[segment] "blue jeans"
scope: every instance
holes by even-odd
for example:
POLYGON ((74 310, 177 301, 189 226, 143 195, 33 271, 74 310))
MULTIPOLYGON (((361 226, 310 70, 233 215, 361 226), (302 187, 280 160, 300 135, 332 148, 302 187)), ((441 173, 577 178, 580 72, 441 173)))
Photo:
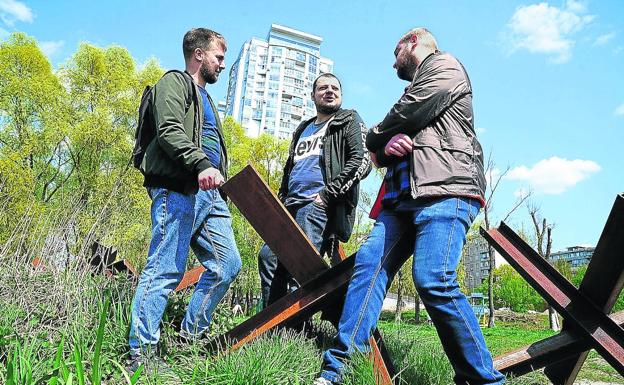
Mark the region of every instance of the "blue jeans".
POLYGON ((456 271, 469 227, 478 213, 480 206, 476 200, 465 198, 450 197, 428 200, 408 200, 400 202, 396 208, 384 210, 379 216, 368 238, 357 254, 353 274, 348 289, 333 348, 323 353, 323 368, 321 376, 333 382, 340 382, 344 363, 355 351, 366 352, 370 350, 368 340, 376 326, 387 290, 396 273, 413 252, 414 257, 413 270, 414 283, 421 299, 435 326, 443 347, 455 371, 454 381, 459 384, 501 384, 505 377, 493 368, 492 358, 487 348, 476 317, 466 298, 459 289, 456 271))
MULTIPOLYGON (((299 287, 299 283, 290 275, 267 245, 265 243, 259 253, 258 260, 259 272, 261 284, 262 305, 263 309, 288 293, 294 291, 299 287)), ((323 241, 323 234, 327 220, 326 209, 311 202, 303 205, 289 206, 287 208, 297 223, 316 249, 320 251, 323 241)))
POLYGON ((217 190, 200 191, 195 195, 187 195, 160 188, 149 188, 149 193, 152 200, 151 212, 152 226, 152 237, 146 264, 141 274, 132 305, 129 343, 132 354, 155 349, 160 336, 160 323, 168 301, 168 295, 180 282, 185 272, 190 246, 200 262, 206 269, 195 287, 184 319, 181 326, 181 333, 189 337, 197 337, 207 330, 210 324, 214 310, 241 268, 241 260, 234 238, 229 209, 217 190))

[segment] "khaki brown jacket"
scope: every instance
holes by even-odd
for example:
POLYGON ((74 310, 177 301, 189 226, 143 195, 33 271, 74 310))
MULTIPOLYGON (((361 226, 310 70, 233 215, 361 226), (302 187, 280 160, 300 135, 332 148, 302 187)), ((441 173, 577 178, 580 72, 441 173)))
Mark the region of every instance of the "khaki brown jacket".
POLYGON ((401 133, 409 135, 413 140, 413 149, 410 160, 410 174, 411 194, 414 199, 441 196, 470 196, 478 199, 483 203, 486 185, 484 174, 482 148, 475 135, 472 102, 472 90, 469 78, 462 64, 448 53, 437 52, 428 56, 419 66, 411 83, 380 124, 372 128, 368 133, 366 139, 366 147, 376 155, 380 167, 386 167, 396 162, 400 158, 385 155, 384 148, 388 141, 395 135, 401 133))

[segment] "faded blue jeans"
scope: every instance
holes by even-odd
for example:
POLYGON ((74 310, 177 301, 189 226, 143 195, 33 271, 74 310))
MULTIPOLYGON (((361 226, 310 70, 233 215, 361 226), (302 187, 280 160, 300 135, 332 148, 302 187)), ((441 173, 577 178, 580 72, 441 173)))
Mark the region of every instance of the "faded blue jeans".
POLYGON ((467 198, 447 197, 437 199, 401 201, 396 208, 382 210, 368 238, 357 253, 353 275, 350 282, 333 347, 323 354, 323 366, 321 376, 333 382, 340 383, 344 362, 355 352, 369 352, 368 340, 376 326, 387 290, 396 273, 407 259, 414 254, 413 279, 420 297, 435 326, 441 342, 455 372, 454 381, 458 384, 501 384, 505 377, 493 368, 493 363, 475 315, 458 284, 456 271, 469 227, 478 213, 480 206, 477 200, 467 198))
POLYGON ((241 269, 241 261, 234 237, 229 209, 217 190, 200 191, 195 195, 187 195, 160 188, 149 188, 148 192, 152 200, 151 212, 152 228, 152 237, 146 264, 141 274, 132 306, 129 340, 131 354, 138 354, 143 351, 155 350, 160 336, 160 323, 168 301, 169 294, 180 282, 185 272, 190 246, 200 262, 206 269, 195 287, 184 319, 181 326, 181 333, 187 337, 198 337, 209 327, 214 310, 241 269))
MULTIPOLYGON (((285 268, 278 260, 276 256, 266 244, 261 247, 258 257, 258 263, 261 286, 262 304, 262 308, 266 307, 299 287, 299 283, 291 276, 285 268)), ((306 204, 293 206, 286 206, 289 212, 316 249, 320 251, 323 241, 323 234, 327 221, 326 209, 312 202, 306 204)))

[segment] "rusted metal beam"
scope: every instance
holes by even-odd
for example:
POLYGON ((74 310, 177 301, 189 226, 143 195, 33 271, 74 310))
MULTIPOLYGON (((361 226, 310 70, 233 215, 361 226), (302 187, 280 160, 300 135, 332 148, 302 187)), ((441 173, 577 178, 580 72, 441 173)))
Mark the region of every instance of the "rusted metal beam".
POLYGON ((228 180, 221 188, 238 208, 292 276, 301 284, 309 281, 328 268, 327 265, 288 212, 254 169, 250 166, 246 166, 243 170, 228 180))
POLYGON ((202 273, 206 270, 202 265, 195 267, 185 273, 181 281, 178 286, 174 290, 177 292, 185 289, 193 285, 198 282, 200 278, 202 273))
POLYGON ((378 329, 375 330, 370 340, 371 352, 374 368, 375 380, 377 385, 392 385, 397 381, 396 372, 388 351, 387 350, 384 342, 378 329))
MULTIPOLYGON (((499 356, 494 359, 494 364, 495 368, 505 374, 511 374, 515 376, 523 375, 568 358, 591 349, 591 342, 581 337, 570 330, 566 330, 551 337, 541 340, 529 345, 504 354, 499 356)), ((624 327, 624 310, 610 316, 611 319, 622 327, 624 327)))
POLYGON ((333 293, 346 287, 350 279, 355 258, 352 256, 335 267, 327 270, 321 275, 305 284, 295 291, 281 298, 274 303, 252 317, 237 326, 217 339, 220 344, 229 343, 233 351, 273 328, 279 326, 296 323, 306 319, 322 309, 329 302, 335 300, 333 293))
POLYGON ((597 350, 609 364, 615 368, 620 374, 624 375, 624 330, 612 320, 582 294, 546 261, 504 223, 501 223, 499 228, 486 231, 482 228, 481 233, 488 241, 523 277, 532 287, 538 291, 547 302, 563 315, 565 319, 573 325, 575 331, 590 341, 593 348, 597 350))
MULTIPOLYGON (((606 314, 610 313, 624 285, 624 260, 621 256, 624 249, 624 198, 621 194, 617 196, 584 277, 579 287, 579 292, 585 296, 606 314)), ((587 356, 588 351, 584 351, 568 359, 545 367, 545 374, 555 384, 569 385, 573 384, 587 356)), ((567 331, 571 325, 565 321, 561 332, 567 331)))
MULTIPOLYGON (((224 335, 217 340, 217 344, 222 344, 228 341, 232 349, 236 349, 276 326, 292 325, 307 319, 315 313, 321 311, 332 315, 331 320, 336 326, 344 298, 344 294, 351 276, 355 255, 348 258, 340 247, 338 255, 332 258, 332 264, 336 265, 330 269, 287 211, 257 173, 251 166, 247 166, 240 172, 225 183, 221 188, 238 208, 293 277, 303 284, 298 290, 284 297, 224 335)), ((380 335, 376 333, 378 339, 371 338, 372 356, 379 385, 392 385, 391 379, 394 373, 392 365, 380 335)))

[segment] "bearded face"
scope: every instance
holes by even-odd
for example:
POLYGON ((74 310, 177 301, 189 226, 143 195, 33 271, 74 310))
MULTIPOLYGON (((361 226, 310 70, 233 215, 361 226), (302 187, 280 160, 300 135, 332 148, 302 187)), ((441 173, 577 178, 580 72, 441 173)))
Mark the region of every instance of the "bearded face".
POLYGON ((207 84, 215 84, 218 78, 220 71, 219 69, 215 69, 209 62, 207 59, 204 59, 200 68, 200 74, 201 76, 207 84))
POLYGON ((335 78, 330 76, 326 76, 318 79, 314 90, 312 94, 312 98, 315 104, 317 112, 322 114, 329 115, 333 114, 339 110, 342 102, 341 93, 341 87, 339 81, 335 78))
POLYGON ((397 48, 395 50, 395 54, 396 60, 393 66, 397 71, 397 75, 400 79, 405 80, 410 82, 412 81, 418 66, 416 59, 410 52, 411 43, 407 42, 403 42, 398 44, 397 48))
POLYGON ((199 70, 199 73, 203 80, 208 84, 214 84, 218 79, 219 74, 225 67, 224 61, 225 51, 225 46, 219 42, 214 42, 209 45, 208 49, 201 51, 203 52, 202 63, 199 70))

